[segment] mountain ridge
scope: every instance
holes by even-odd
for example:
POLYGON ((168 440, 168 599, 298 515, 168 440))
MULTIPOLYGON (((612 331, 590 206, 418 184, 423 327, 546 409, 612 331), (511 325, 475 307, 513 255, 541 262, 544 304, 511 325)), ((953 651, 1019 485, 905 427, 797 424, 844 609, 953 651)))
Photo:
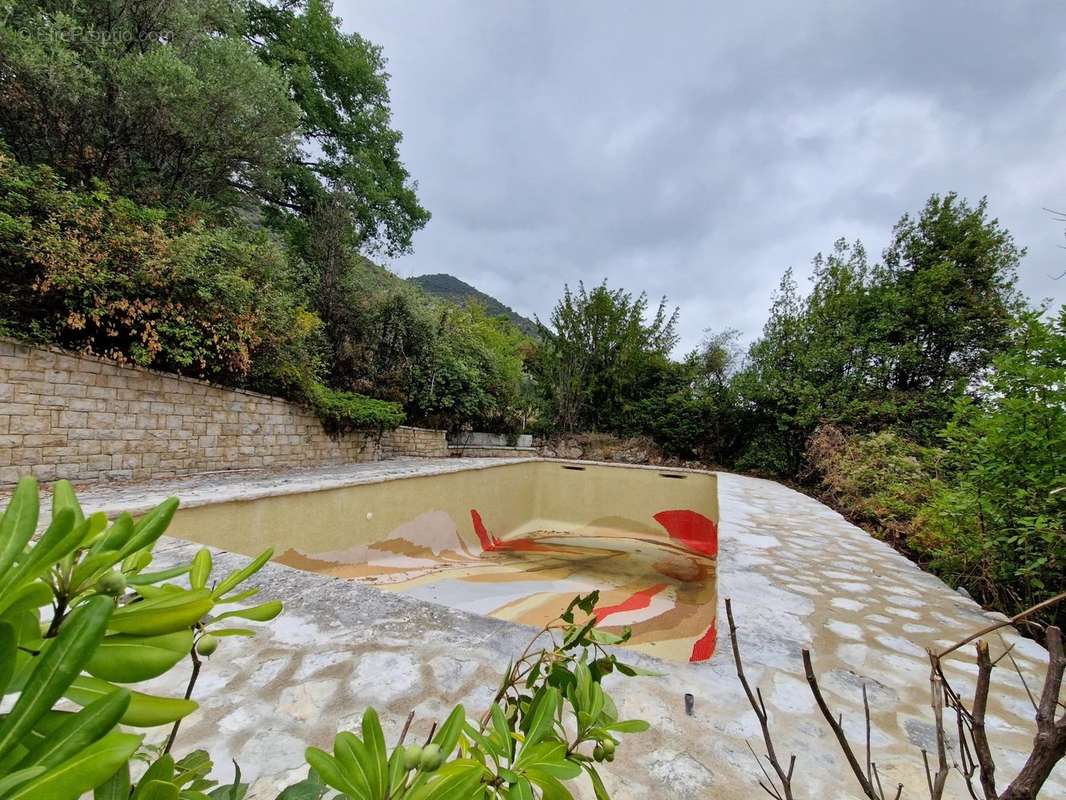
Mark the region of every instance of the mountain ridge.
POLYGON ((461 304, 474 300, 482 304, 490 315, 503 316, 508 319, 527 335, 537 335, 537 326, 534 321, 518 313, 497 299, 456 277, 446 273, 433 273, 408 278, 407 281, 417 286, 429 295, 461 304))

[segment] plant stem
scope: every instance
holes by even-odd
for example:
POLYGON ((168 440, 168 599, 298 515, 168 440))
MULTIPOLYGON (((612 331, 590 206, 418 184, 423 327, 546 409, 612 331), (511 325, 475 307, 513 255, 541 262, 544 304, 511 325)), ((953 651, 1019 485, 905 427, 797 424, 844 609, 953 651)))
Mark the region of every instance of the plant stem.
MULTIPOLYGON (((190 650, 190 655, 192 663, 192 670, 184 696, 186 700, 190 699, 202 665, 202 663, 196 652, 195 642, 190 650)), ((174 743, 181 723, 181 719, 177 719, 174 724, 163 751, 164 754, 169 753, 174 743)))
POLYGON ((67 609, 68 599, 65 593, 60 592, 56 597, 53 617, 44 638, 51 638, 55 637, 64 618, 67 609))

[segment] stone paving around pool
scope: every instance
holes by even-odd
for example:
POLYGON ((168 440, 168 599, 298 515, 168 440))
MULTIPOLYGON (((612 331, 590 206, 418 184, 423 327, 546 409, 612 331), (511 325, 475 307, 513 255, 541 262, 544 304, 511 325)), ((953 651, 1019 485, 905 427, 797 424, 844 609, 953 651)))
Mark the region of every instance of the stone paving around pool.
MULTIPOLYGON (((803 679, 800 648, 811 646, 826 697, 858 744, 862 733, 862 684, 867 684, 872 714, 874 755, 884 784, 906 783, 905 797, 925 796, 920 748, 933 746, 926 647, 941 647, 998 619, 816 501, 773 482, 720 474, 719 598, 732 597, 749 678, 763 689, 780 753, 797 753, 795 789, 800 798, 856 798, 857 790, 803 679)), ((473 716, 485 709, 508 658, 519 652, 531 634, 527 628, 344 580, 272 564, 263 571, 263 596, 284 599, 287 610, 253 640, 227 639, 205 669, 194 695, 202 707, 183 723, 177 752, 207 747, 223 775, 233 757, 253 784, 250 798, 274 798, 276 788, 304 774, 303 751, 307 743, 327 747, 337 729, 353 728, 366 705, 377 707, 393 740, 411 708, 416 710, 415 733, 424 733, 457 702, 464 702, 473 716)), ((724 624, 716 655, 704 664, 679 664, 632 654, 627 659, 662 673, 662 677, 618 680, 613 686, 623 716, 649 719, 653 730, 626 738, 604 780, 614 798, 720 798, 738 800, 763 796, 756 782, 759 771, 747 744, 761 753, 760 729, 736 679, 724 624), (683 694, 695 695, 694 715, 684 714, 683 694)), ((211 478, 147 487, 103 487, 80 495, 87 510, 143 507, 155 497, 174 492, 193 503, 263 491, 297 491, 326 483, 378 480, 391 474, 476 467, 472 462, 410 461, 280 475, 211 478)), ((1032 705, 1017 674, 1003 665, 996 669, 987 722, 1003 786, 1021 764, 1034 732, 1032 705)), ((1042 647, 1006 629, 991 638, 993 659, 1010 643, 1023 672, 1038 684, 1047 658, 1042 647)), ((955 687, 972 694, 976 673, 972 648, 951 657, 949 675, 955 687)), ((189 559, 199 546, 169 538, 158 547, 158 563, 189 559)), ((1066 767, 1060 763, 1041 796, 1066 798, 1066 767)), ((185 674, 175 673, 153 688, 179 694, 184 688, 185 674)), ((946 797, 965 796, 962 780, 953 774, 946 797)), ((217 556, 222 567, 243 563, 245 557, 227 553, 217 556)))

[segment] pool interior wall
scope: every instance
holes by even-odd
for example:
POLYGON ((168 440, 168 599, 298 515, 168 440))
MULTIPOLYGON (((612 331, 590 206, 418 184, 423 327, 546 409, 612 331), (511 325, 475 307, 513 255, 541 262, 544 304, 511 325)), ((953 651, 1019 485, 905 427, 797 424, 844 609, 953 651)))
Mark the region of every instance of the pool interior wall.
POLYGON ((634 632, 629 647, 672 660, 703 661, 713 653, 716 634, 717 484, 712 473, 550 461, 529 461, 435 475, 411 477, 325 490, 211 504, 180 510, 170 531, 177 536, 250 555, 272 545, 280 561, 299 568, 353 579, 465 610, 538 626, 555 617, 575 595, 598 589, 601 597, 596 613, 602 627, 617 632, 630 625, 634 632))

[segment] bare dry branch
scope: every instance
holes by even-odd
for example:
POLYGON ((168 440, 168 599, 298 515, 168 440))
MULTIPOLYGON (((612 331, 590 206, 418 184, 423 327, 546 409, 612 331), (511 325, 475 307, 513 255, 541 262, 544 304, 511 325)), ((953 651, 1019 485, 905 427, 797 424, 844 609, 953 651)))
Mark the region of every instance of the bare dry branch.
POLYGON ((840 747, 864 793, 871 800, 882 800, 871 781, 867 778, 850 745, 839 720, 835 719, 821 692, 813 666, 809 650, 803 648, 802 655, 806 678, 821 712, 835 734, 840 747))
POLYGON ((1008 652, 1008 656, 1023 686, 1029 699, 1034 711, 1037 711, 1037 703, 1025 677, 1021 670, 1021 669, 1013 655, 1008 652))
POLYGON ((997 794, 995 783, 995 766, 985 728, 985 718, 993 665, 990 658, 988 643, 981 639, 977 644, 977 653, 978 675, 974 698, 970 731, 974 747, 974 753, 980 768, 980 779, 986 800, 996 800, 997 794))
MULTIPOLYGON (((726 598, 725 603, 730 633, 730 638, 737 674, 750 704, 760 723, 768 761, 774 770, 781 784, 780 793, 785 800, 794 800, 791 783, 795 762, 795 755, 791 756, 788 771, 783 768, 777 756, 768 724, 768 716, 760 691, 756 698, 745 675, 738 643, 737 632, 730 599, 726 598)), ((764 786, 768 793, 774 796, 778 796, 776 792, 772 792, 764 786)))
POLYGON ((1060 628, 1050 625, 1046 632, 1046 642, 1049 654, 1049 662, 1036 716, 1037 731, 1032 750, 1024 766, 998 800, 1031 800, 1035 798, 1056 764, 1066 756, 1066 718, 1056 719, 1066 661, 1060 628))
POLYGON ((943 718, 945 692, 942 678, 938 670, 938 665, 934 656, 930 654, 932 665, 930 681, 931 695, 931 704, 933 709, 937 740, 937 751, 938 769, 931 781, 931 787, 930 794, 931 800, 941 800, 950 771, 946 753, 946 741, 943 718))
POLYGON ((863 683, 862 688, 865 724, 866 765, 866 776, 869 781, 872 776, 871 725, 868 695, 865 682, 863 683))
MULTIPOLYGON (((954 711, 959 742, 958 760, 953 766, 961 775, 971 798, 979 800, 974 778, 978 775, 984 800, 1034 800, 1057 764, 1066 757, 1066 713, 1060 713, 1066 706, 1060 698, 1066 669, 1066 654, 1059 628, 1052 626, 1046 629, 1049 663, 1038 703, 1033 696, 1009 645, 994 662, 983 636, 1024 619, 1066 598, 1066 591, 1000 623, 985 628, 941 652, 929 651, 931 703, 936 731, 936 770, 934 774, 928 751, 922 751, 930 800, 942 800, 953 765, 949 763, 944 718, 945 707, 954 711), (994 758, 986 731, 986 716, 991 690, 991 677, 996 663, 1009 658, 1036 709, 1037 734, 1025 765, 1004 793, 997 795, 994 758), (976 639, 978 673, 972 711, 951 686, 943 669, 942 658, 976 639)), ((805 677, 821 713, 832 730, 852 772, 868 800, 887 800, 872 749, 872 724, 867 686, 862 687, 865 734, 865 766, 858 759, 844 731, 842 717, 834 715, 821 691, 809 649, 802 650, 805 677)), ((774 749, 766 706, 760 690, 750 686, 744 671, 730 599, 725 600, 736 671, 749 702, 760 723, 767 752, 766 760, 773 770, 772 774, 749 746, 766 780, 757 782, 774 800, 791 800, 795 755, 791 756, 787 771, 781 764, 774 749)), ((898 783, 895 800, 901 798, 904 786, 898 783)))
POLYGON ((397 742, 398 745, 402 745, 415 716, 415 710, 410 711, 397 742))
POLYGON ((1066 599, 1066 591, 1031 607, 1008 619, 989 626, 969 636, 961 641, 935 655, 937 659, 942 659, 949 654, 971 642, 997 630, 1016 623, 1066 599))

